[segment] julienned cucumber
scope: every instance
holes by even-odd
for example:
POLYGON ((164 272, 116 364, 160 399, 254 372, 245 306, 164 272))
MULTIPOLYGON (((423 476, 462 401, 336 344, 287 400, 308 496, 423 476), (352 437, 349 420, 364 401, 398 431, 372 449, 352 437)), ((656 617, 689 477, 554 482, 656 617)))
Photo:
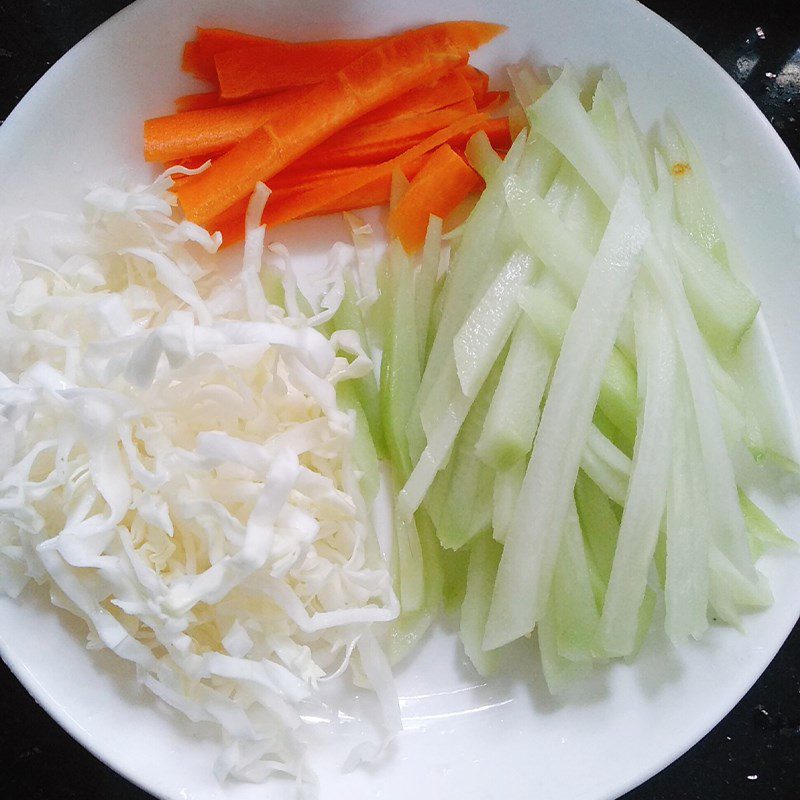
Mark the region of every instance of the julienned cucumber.
MULTIPOLYGON (((432 218, 423 252, 412 259, 392 244, 379 281, 383 294, 370 313, 383 321, 383 356, 379 395, 368 379, 341 392, 341 401, 356 414, 356 457, 368 496, 375 490, 369 477, 384 439, 397 483, 395 575, 403 613, 392 629, 392 656, 401 658, 430 625, 440 606, 460 614, 460 635, 465 651, 481 675, 493 671, 506 643, 536 632, 545 678, 556 692, 603 660, 635 656, 655 622, 677 643, 701 635, 713 619, 740 626, 742 613, 770 602, 769 590, 754 562, 767 548, 794 544, 753 501, 746 480, 765 463, 796 473, 795 433, 783 417, 768 338, 715 199, 693 147, 673 121, 664 127, 656 151, 637 127, 619 76, 606 72, 592 88, 567 67, 547 87, 522 67, 513 73, 531 125, 502 160, 479 134, 466 148, 487 186, 464 225, 444 243, 442 221, 432 218), (442 247, 453 248, 446 270, 440 274, 442 247), (376 443, 371 449, 363 437, 367 428, 376 443)), ((365 332, 353 286, 349 284, 335 326, 365 332)))

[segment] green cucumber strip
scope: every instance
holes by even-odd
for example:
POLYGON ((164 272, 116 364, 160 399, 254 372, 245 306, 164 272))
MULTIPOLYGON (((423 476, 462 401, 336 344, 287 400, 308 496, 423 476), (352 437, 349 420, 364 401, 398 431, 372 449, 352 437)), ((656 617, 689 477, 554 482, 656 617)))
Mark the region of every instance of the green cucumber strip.
POLYGON ((695 149, 682 134, 674 118, 668 118, 661 130, 661 145, 660 149, 672 177, 677 216, 680 223, 696 241, 724 265, 729 266, 728 254, 720 229, 718 205, 695 149))
POLYGON ((553 577, 552 592, 552 601, 555 613, 556 644, 559 655, 573 661, 589 661, 593 659, 600 617, 592 584, 591 573, 577 512, 573 501, 567 514, 564 530, 553 577))
POLYGON ((337 400, 341 407, 353 411, 355 415, 355 432, 353 444, 353 456, 356 467, 361 474, 359 482, 363 494, 368 506, 372 506, 380 486, 379 458, 369 426, 367 418, 359 401, 354 381, 348 381, 337 384, 337 400))
POLYGON ((619 505, 624 505, 627 494, 631 468, 631 459, 601 432, 596 425, 592 425, 589 431, 586 444, 581 461, 581 469, 600 487, 607 497, 619 505))
POLYGON ((787 401, 787 395, 777 358, 764 320, 760 315, 752 327, 743 338, 734 357, 727 365, 734 380, 740 388, 748 414, 755 417, 760 436, 759 456, 765 456, 786 471, 797 473, 800 460, 800 444, 798 440, 798 428, 793 408, 787 401))
POLYGON ((563 340, 540 423, 513 524, 507 534, 484 644, 488 650, 530 633, 546 608, 561 537, 575 482, 609 359, 640 263, 640 255, 650 232, 636 187, 630 181, 625 181, 597 255, 593 261, 563 340))
MULTIPOLYGON (((453 360, 453 339, 474 307, 474 297, 481 298, 498 272, 507 262, 517 244, 516 228, 508 217, 504 189, 504 179, 516 172, 522 160, 532 163, 528 170, 536 187, 544 192, 552 179, 559 156, 551 146, 539 146, 536 140, 526 143, 524 135, 520 134, 495 175, 489 182, 463 227, 463 232, 441 292, 442 308, 424 372, 408 437, 418 447, 426 439, 421 410, 434 386, 444 379, 453 360)), ((412 450, 412 459, 419 456, 421 449, 412 450)))
POLYGON ((619 164, 617 114, 614 103, 609 91, 608 84, 601 79, 597 83, 589 112, 589 118, 603 141, 608 151, 614 155, 615 159, 619 164))
MULTIPOLYGON (((736 494, 736 485, 731 460, 726 448, 719 410, 704 351, 704 344, 681 283, 668 258, 654 239, 650 239, 644 249, 645 265, 665 303, 668 313, 676 332, 681 353, 687 367, 700 436, 715 538, 723 553, 743 576, 755 584, 757 579, 748 545, 746 528, 736 494)), ((566 70, 547 93, 530 108, 529 115, 535 128, 556 145, 597 193, 608 208, 612 208, 618 196, 621 177, 620 172, 578 100, 575 80, 566 70)))
MULTIPOLYGON (((378 384, 374 374, 371 373, 353 381, 355 391, 363 412, 366 416, 375 447, 381 459, 386 458, 386 446, 381 416, 378 384)), ((357 333, 364 348, 369 352, 369 342, 363 317, 358 305, 357 291, 351 276, 346 276, 341 304, 334 315, 325 327, 329 334, 336 330, 352 330, 357 333)))
POLYGON ((488 270, 493 279, 492 269, 500 269, 508 258, 498 254, 497 234, 506 209, 503 188, 503 182, 507 176, 514 173, 525 151, 525 138, 519 135, 495 176, 489 181, 464 226, 461 240, 456 249, 442 289, 442 310, 421 383, 418 403, 416 409, 417 413, 431 388, 439 377, 445 364, 452 359, 452 343, 455 335, 472 309, 472 301, 488 270))
POLYGON ((740 614, 742 610, 755 610, 767 608, 773 603, 773 597, 766 578, 756 570, 756 581, 744 578, 739 570, 716 547, 712 547, 710 553, 710 603, 716 618, 744 632, 740 614))
POLYGON ((616 151, 619 167, 625 173, 633 176, 646 198, 656 191, 655 167, 650 146, 646 142, 642 133, 632 116, 625 87, 617 72, 612 69, 606 69, 598 84, 606 93, 612 105, 616 120, 617 138, 616 151))
POLYGON ((521 238, 532 254, 540 260, 569 293, 571 297, 578 297, 593 257, 591 251, 574 236, 569 231, 548 202, 534 191, 530 183, 524 183, 518 175, 511 175, 505 182, 505 195, 511 217, 521 238))
POLYGON ((425 597, 425 585, 423 563, 423 555, 415 520, 396 513, 394 520, 394 535, 396 543, 397 561, 397 579, 396 584, 398 591, 402 614, 417 612, 423 605, 425 597))
POLYGON ((750 536, 751 548, 756 558, 760 558, 767 550, 773 547, 790 549, 794 550, 798 549, 798 542, 786 535, 772 519, 748 497, 746 493, 740 488, 739 493, 740 502, 750 536))
POLYGON ((613 207, 622 183, 622 174, 606 147, 604 142, 580 101, 580 85, 571 68, 566 68, 546 93, 527 109, 533 130, 542 135, 556 147, 604 202, 608 208, 613 207))
POLYGON ((530 283, 533 276, 534 260, 527 254, 517 251, 511 257, 470 314, 456 335, 453 344, 456 366, 462 391, 468 397, 475 397, 490 371, 498 353, 510 336, 520 312, 517 298, 520 289, 530 283))
POLYGON ((691 238, 680 226, 673 225, 672 240, 687 296, 701 331, 713 349, 725 358, 733 354, 737 349, 743 337, 752 325, 759 310, 759 303, 750 290, 732 276, 729 271, 691 238))
MULTIPOLYGON (((635 371, 627 360, 618 349, 612 348, 602 380, 598 406, 617 429, 622 439, 615 443, 623 450, 631 450, 634 438, 638 406, 635 371)), ((571 311, 554 299, 550 293, 535 286, 520 291, 519 302, 547 344, 557 353, 562 347, 563 338, 570 324, 571 311)))
POLYGON ((482 646, 495 578, 503 547, 493 540, 490 534, 485 533, 474 540, 469 549, 469 561, 464 599, 461 608, 460 628, 459 633, 465 652, 479 674, 485 677, 491 675, 497 668, 500 656, 498 651, 484 651, 482 646))
POLYGON ((644 599, 649 569, 653 558, 666 503, 674 434, 674 411, 676 403, 676 372, 677 350, 666 314, 660 300, 644 281, 639 280, 635 289, 633 301, 637 344, 637 368, 643 409, 636 443, 628 492, 621 521, 614 561, 605 599, 600 627, 600 640, 603 653, 613 656, 628 656, 635 648, 639 619, 639 610, 644 599))
MULTIPOLYGON (((474 346, 459 350, 463 355, 463 381, 459 381, 454 358, 444 363, 444 369, 420 409, 420 417, 427 442, 398 498, 398 502, 406 514, 412 513, 419 507, 432 484, 438 471, 443 467, 450 454, 457 435, 467 416, 475 394, 464 395, 463 387, 477 394, 487 379, 487 374, 499 364, 499 355, 506 345, 519 309, 515 293, 510 297, 506 297, 500 309, 491 312, 488 304, 478 306, 484 310, 490 321, 482 328, 477 322, 484 312, 469 319, 467 331, 460 340, 463 344, 470 340, 474 346), (487 335, 485 339, 477 335, 479 329, 487 335)), ((513 254, 497 280, 487 291, 487 296, 497 299, 496 285, 506 285, 510 279, 518 286, 529 274, 532 264, 529 257, 513 254)))
POLYGON ((416 303, 415 309, 418 335, 419 357, 419 364, 425 364, 428 340, 431 324, 431 318, 436 292, 436 287, 439 269, 442 243, 442 220, 434 215, 430 215, 429 221, 421 257, 421 263, 415 281, 416 303))
POLYGON ((619 522, 611 502, 604 492, 581 470, 576 481, 574 495, 581 528, 589 557, 596 569, 599 582, 595 597, 598 607, 602 608, 611 571, 619 532, 619 522))
POLYGON ((592 672, 592 661, 575 661, 559 656, 557 645, 557 634, 552 606, 547 612, 537 624, 537 639, 544 678, 551 694, 555 696, 563 694, 571 685, 585 678, 592 672))
POLYGON ((675 332, 688 379, 700 438, 707 493, 707 501, 712 519, 712 530, 715 543, 722 553, 744 577, 755 585, 758 579, 752 560, 744 519, 738 500, 734 470, 726 444, 716 391, 708 364, 707 349, 693 316, 679 277, 652 238, 645 248, 645 264, 663 300, 675 332))
POLYGON ((402 613, 390 628, 387 655, 391 664, 395 665, 411 652, 427 631, 438 612, 442 601, 443 578, 441 560, 441 552, 429 521, 423 513, 416 517, 422 557, 424 580, 424 602, 416 611, 409 613, 402 613))
POLYGON ((492 519, 492 530, 495 540, 502 543, 505 539, 506 534, 512 523, 514 513, 521 489, 527 465, 527 458, 523 458, 505 468, 496 472, 494 477, 492 519))
POLYGON ((383 347, 385 343, 384 339, 387 328, 387 320, 391 318, 392 303, 389 270, 389 254, 387 253, 379 260, 376 270, 376 284, 378 296, 365 312, 364 319, 371 343, 378 347, 383 347))
POLYGON ((709 549, 711 538, 711 521, 706 502, 705 476, 702 467, 701 446, 686 375, 682 369, 678 372, 678 399, 671 479, 667 499, 665 604, 666 608, 665 629, 671 641, 677 645, 690 637, 699 638, 708 626, 709 578, 709 549))
POLYGON ((491 525, 493 480, 493 474, 475 454, 476 446, 484 426, 486 416, 503 369, 505 354, 501 354, 471 408, 455 443, 448 467, 451 477, 447 496, 443 505, 437 530, 438 537, 443 547, 451 549, 460 548, 477 535, 489 529, 491 525))
POLYGON ((390 243, 389 262, 392 305, 389 328, 387 332, 381 367, 381 389, 380 393, 381 415, 389 454, 401 481, 405 480, 411 469, 405 430, 419 384, 420 374, 417 337, 415 319, 414 272, 398 239, 390 243))
POLYGON ((465 547, 457 550, 442 549, 442 563, 444 580, 443 589, 443 608, 447 614, 453 614, 460 610, 466 593, 468 569, 470 557, 470 548, 465 547))
POLYGON ((545 92, 548 85, 540 78, 529 64, 520 63, 509 66, 507 70, 517 102, 524 108, 528 106, 545 92))
POLYGON ((441 522, 444 511, 445 503, 447 499, 452 476, 452 471, 448 469, 442 469, 437 473, 431 486, 423 501, 423 506, 430 518, 435 528, 438 529, 441 522))
POLYGON ((580 178, 567 200, 560 215, 564 225, 591 253, 596 252, 608 222, 609 214, 602 202, 597 196, 580 178))
POLYGON ((657 593, 648 586, 645 592, 644 598, 638 614, 637 629, 634 642, 634 646, 628 658, 632 660, 637 656, 645 642, 653 620, 657 599, 657 593))
POLYGON ((470 165, 475 169, 485 182, 488 182, 497 171, 502 163, 502 159, 494 149, 485 131, 479 131, 471 137, 467 144, 465 151, 466 158, 470 165))
POLYGON ((551 352, 544 344, 527 314, 522 314, 519 318, 513 331, 509 350, 499 382, 486 417, 483 431, 476 447, 476 454, 485 463, 497 470, 502 470, 530 453, 539 419, 541 403, 554 361, 551 352))

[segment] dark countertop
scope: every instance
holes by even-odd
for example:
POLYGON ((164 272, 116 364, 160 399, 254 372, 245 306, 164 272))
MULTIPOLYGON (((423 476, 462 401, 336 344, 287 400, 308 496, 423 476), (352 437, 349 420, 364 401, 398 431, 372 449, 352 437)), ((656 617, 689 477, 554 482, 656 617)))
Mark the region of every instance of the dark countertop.
MULTIPOLYGON (((799 624, 765 673, 732 712, 696 746, 666 770, 625 796, 624 800, 785 800, 800 797, 800 628, 799 624)), ((720 63, 757 103, 790 148, 796 160, 800 160, 800 12, 797 5, 772 2, 717 3, 712 0, 654 0, 644 3, 679 27, 720 63)), ((14 800, 147 800, 150 796, 128 783, 84 750, 52 721, 31 699, 7 668, 0 662, 0 799, 14 800)), ((4 119, 46 69, 82 37, 126 4, 125 0, 0 0, 0 120, 4 119)))

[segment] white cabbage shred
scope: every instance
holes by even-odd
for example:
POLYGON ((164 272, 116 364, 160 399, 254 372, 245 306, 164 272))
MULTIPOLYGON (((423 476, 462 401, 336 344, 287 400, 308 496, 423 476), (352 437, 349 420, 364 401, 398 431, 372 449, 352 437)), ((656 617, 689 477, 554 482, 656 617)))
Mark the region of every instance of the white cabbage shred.
POLYGON ((47 585, 54 602, 86 620, 90 647, 108 648, 135 665, 140 683, 191 720, 217 724, 225 740, 216 775, 258 782, 277 770, 310 781, 303 757, 302 713, 314 703, 317 684, 349 667, 376 689, 387 720, 396 729, 399 713, 388 666, 370 626, 396 617, 397 605, 351 456, 355 416, 337 408, 335 383, 365 374, 373 367, 355 334, 340 330, 329 340, 313 326, 331 318, 342 298, 344 269, 356 265, 355 249, 338 244, 323 270, 296 272, 284 247, 264 248, 264 228, 257 225, 268 191, 259 188, 252 201, 242 270, 230 278, 215 266, 219 238, 190 223, 174 220, 170 172, 152 184, 127 191, 102 185, 89 192, 81 219, 39 214, 25 218, 0 258, 0 590, 16 597, 31 579, 47 585), (283 295, 278 302, 266 288, 269 275, 283 295))

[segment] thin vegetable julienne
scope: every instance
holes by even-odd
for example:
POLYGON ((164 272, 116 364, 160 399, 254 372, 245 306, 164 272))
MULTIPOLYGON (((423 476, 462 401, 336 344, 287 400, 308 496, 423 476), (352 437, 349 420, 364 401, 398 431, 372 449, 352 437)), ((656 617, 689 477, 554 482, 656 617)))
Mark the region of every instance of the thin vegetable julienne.
MULTIPOLYGON (((318 83, 375 47, 393 39, 402 38, 406 33, 397 36, 354 40, 336 40, 324 42, 283 42, 277 41, 234 49, 226 48, 215 57, 216 72, 222 97, 229 100, 242 99, 272 92, 283 88, 318 83)), ((443 32, 464 54, 483 45, 505 30, 503 26, 488 23, 468 21, 455 21, 434 24, 417 30, 421 33, 443 32)))
POLYGON ((187 218, 199 224, 207 224, 235 203, 248 195, 259 180, 266 181, 305 153, 359 117, 415 87, 443 75, 464 57, 464 52, 454 45, 445 32, 434 30, 412 32, 380 44, 311 90, 305 97, 288 107, 267 125, 257 129, 227 153, 216 160, 208 170, 182 183, 176 191, 187 218))
MULTIPOLYGON (((377 165, 344 171, 340 180, 321 182, 307 191, 291 193, 283 198, 272 198, 265 211, 266 219, 274 225, 319 213, 329 213, 347 197, 361 192, 376 182, 384 180, 397 170, 408 172, 413 170, 420 157, 453 138, 458 133, 476 130, 486 121, 485 115, 477 114, 461 119, 444 129, 435 133, 395 158, 377 165)), ((208 227, 221 230, 224 238, 227 231, 228 237, 241 236, 243 229, 239 223, 241 217, 225 215, 208 227)), ((227 245, 238 239, 228 238, 227 245)))
POLYGON ((449 146, 445 144, 433 152, 412 181, 408 190, 389 215, 389 232, 400 240, 407 252, 414 252, 421 248, 424 242, 430 216, 434 215, 442 219, 448 216, 465 197, 476 188, 480 180, 476 172, 449 146))
POLYGON ((232 30, 220 28, 202 28, 198 27, 196 39, 185 44, 181 64, 182 70, 198 78, 216 83, 217 78, 214 60, 217 54, 224 51, 244 46, 263 45, 277 40, 247 34, 232 30))

